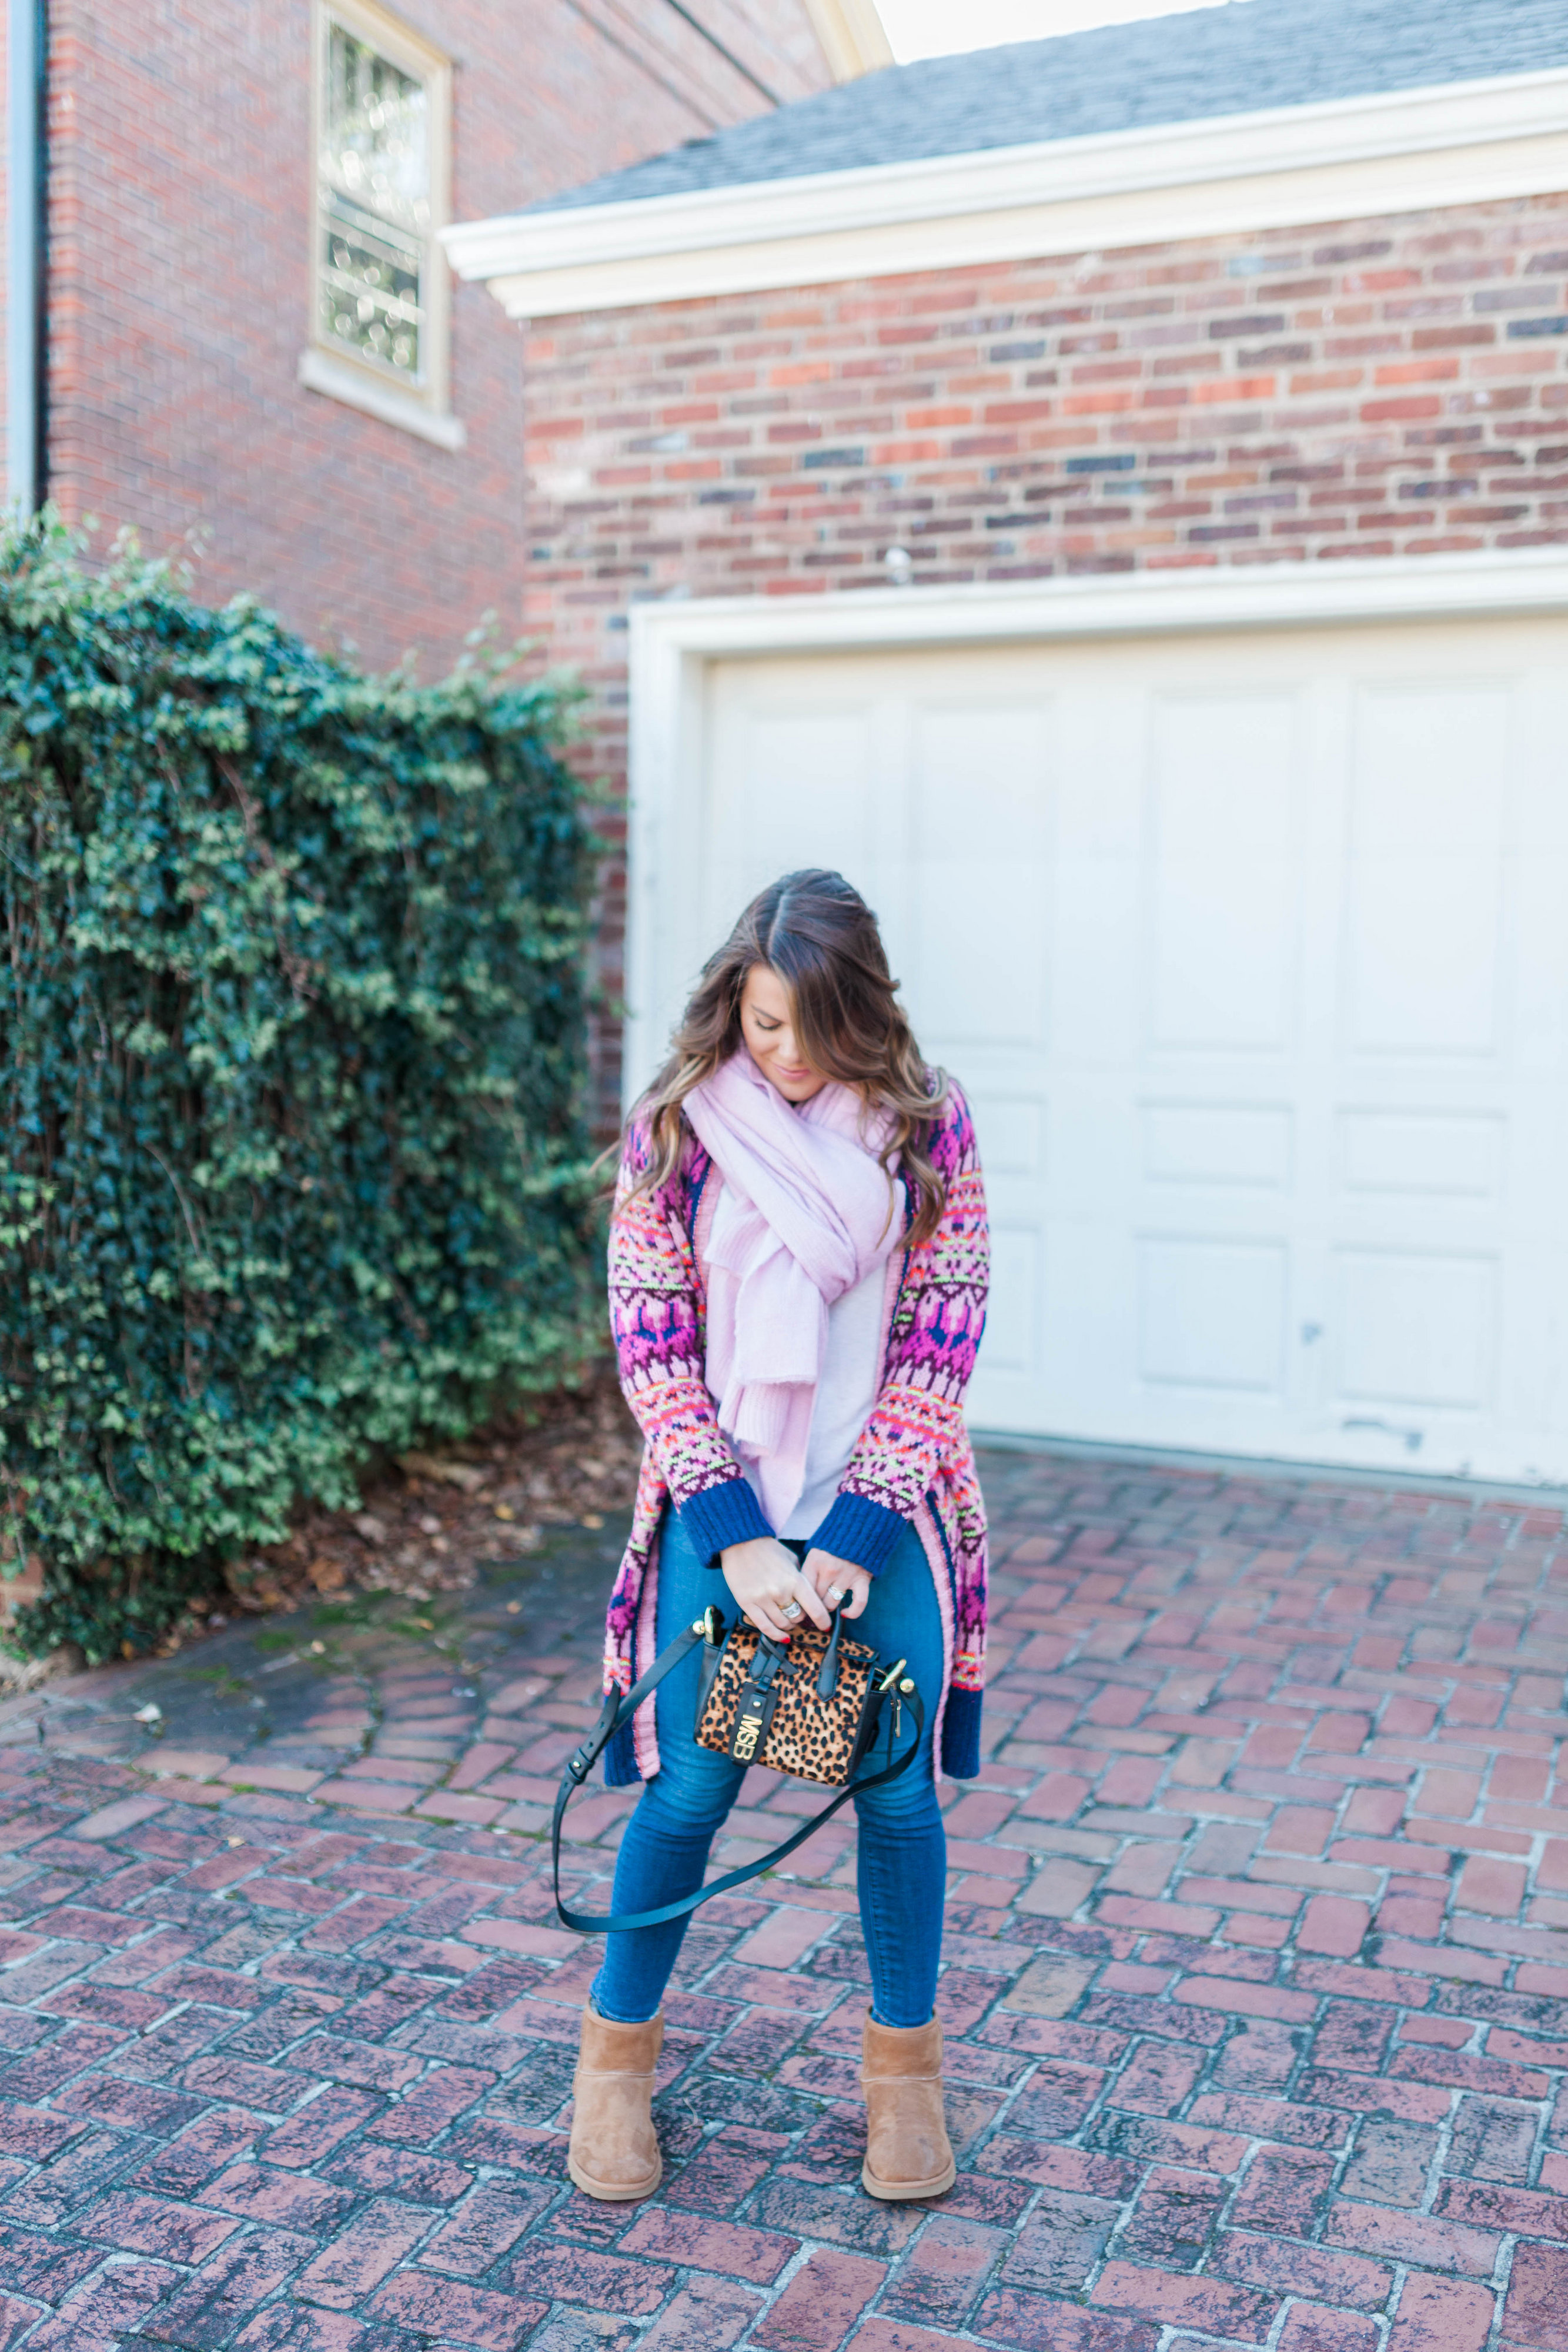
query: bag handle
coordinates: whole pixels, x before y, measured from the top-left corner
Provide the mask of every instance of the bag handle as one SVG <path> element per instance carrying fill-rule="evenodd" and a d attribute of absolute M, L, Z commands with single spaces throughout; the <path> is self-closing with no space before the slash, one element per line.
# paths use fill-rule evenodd
<path fill-rule="evenodd" d="M 824 1702 L 831 1701 L 836 1693 L 840 1666 L 840 1646 L 843 1620 L 842 1610 L 834 1611 L 831 1633 L 823 1655 L 817 1684 L 817 1695 Z"/>
<path fill-rule="evenodd" d="M 902 1675 L 903 1660 L 877 1687 L 885 1697 L 896 1687 L 901 1699 L 907 1696 L 915 1723 L 915 1740 L 894 1765 L 846 1784 L 825 1807 L 770 1853 L 676 1901 L 644 1912 L 601 1916 L 575 1913 L 565 1906 L 559 1889 L 560 1841 L 565 1810 L 574 1790 L 581 1785 L 621 1720 L 629 1717 L 705 1635 L 705 1621 L 699 1618 L 674 1639 L 624 1696 L 615 1689 L 607 1695 L 599 1722 L 567 1763 L 555 1803 L 551 1832 L 552 1878 L 557 1916 L 567 1928 L 583 1935 L 634 1929 L 664 1924 L 754 1878 L 788 1857 L 853 1795 L 900 1778 L 914 1761 L 923 1742 L 925 1717 L 918 1688 Z"/>

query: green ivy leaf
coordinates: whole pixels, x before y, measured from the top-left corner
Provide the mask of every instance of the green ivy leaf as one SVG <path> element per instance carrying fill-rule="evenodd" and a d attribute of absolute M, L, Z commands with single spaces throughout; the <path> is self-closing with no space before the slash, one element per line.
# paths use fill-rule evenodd
<path fill-rule="evenodd" d="M 520 673 L 517 649 L 465 662 L 438 685 L 365 677 L 306 646 L 248 598 L 214 613 L 193 603 L 170 568 L 125 555 L 99 572 L 49 516 L 0 539 L 0 1506 L 46 1568 L 43 1599 L 20 1613 L 15 1637 L 34 1652 L 73 1639 L 95 1660 L 149 1643 L 236 1552 L 280 1537 L 299 1497 L 345 1505 L 369 1456 L 467 1432 L 508 1391 L 551 1384 L 596 1343 L 598 1244 L 584 1114 L 589 906 L 597 853 L 587 799 L 566 764 L 575 691 Z"/>

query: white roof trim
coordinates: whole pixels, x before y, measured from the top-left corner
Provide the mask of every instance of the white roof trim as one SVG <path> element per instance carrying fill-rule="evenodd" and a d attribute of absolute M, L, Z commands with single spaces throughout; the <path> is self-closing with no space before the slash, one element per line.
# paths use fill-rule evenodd
<path fill-rule="evenodd" d="M 1568 190 L 1568 69 L 1560 69 L 599 205 L 529 213 L 455 226 L 440 232 L 453 266 L 464 279 L 485 281 L 513 317 L 538 317 L 1281 226 Z"/>

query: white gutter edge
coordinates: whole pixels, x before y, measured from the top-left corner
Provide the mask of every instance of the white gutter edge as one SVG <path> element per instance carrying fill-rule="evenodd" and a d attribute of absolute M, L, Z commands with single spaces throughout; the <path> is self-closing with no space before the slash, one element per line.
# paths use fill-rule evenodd
<path fill-rule="evenodd" d="M 456 225 L 440 232 L 452 265 L 465 279 L 485 281 L 698 254 L 1036 207 L 1397 157 L 1521 142 L 1563 141 L 1559 184 L 1568 187 L 1568 68 L 1231 116 L 553 212 L 535 212 Z"/>

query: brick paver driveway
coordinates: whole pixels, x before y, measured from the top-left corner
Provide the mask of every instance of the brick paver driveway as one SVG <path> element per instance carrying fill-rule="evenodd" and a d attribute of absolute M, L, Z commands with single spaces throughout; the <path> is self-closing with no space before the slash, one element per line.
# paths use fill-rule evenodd
<path fill-rule="evenodd" d="M 999 1538 L 988 1769 L 954 1797 L 944 2014 L 959 2183 L 933 2208 L 880 2207 L 861 2193 L 853 2060 L 867 1976 L 853 1909 L 851 1832 L 833 1826 L 782 1880 L 701 1914 L 667 2011 L 664 2194 L 643 2207 L 595 2207 L 568 2188 L 561 2163 L 577 2015 L 594 1955 L 550 1926 L 538 1832 L 556 1769 L 588 1707 L 609 1530 L 486 1586 L 458 1618 L 361 1622 L 353 1606 L 226 1635 L 171 1664 L 58 1685 L 4 1709 L 0 2021 L 0 2346 L 100 2352 L 124 2343 L 326 2352 L 769 2347 L 772 2352 L 928 2352 L 974 2343 L 1042 2352 L 1154 2352 L 1206 2343 L 1310 2352 L 1563 2352 L 1568 2346 L 1568 2128 L 1555 2102 L 1568 2054 L 1568 1817 L 1552 1794 L 1568 1657 L 1568 1539 L 1559 1510 L 1269 1477 L 1241 1480 L 998 1450 L 984 1465 Z M 625 1802 L 601 1792 L 579 1799 L 573 1885 L 599 1900 Z M 759 1775 L 734 1824 L 733 1855 L 813 1799 Z"/>

